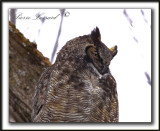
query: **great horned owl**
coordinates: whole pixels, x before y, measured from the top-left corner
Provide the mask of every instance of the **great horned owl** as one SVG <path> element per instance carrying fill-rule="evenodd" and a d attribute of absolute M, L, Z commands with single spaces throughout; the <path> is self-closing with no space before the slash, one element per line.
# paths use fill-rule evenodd
<path fill-rule="evenodd" d="M 109 69 L 110 62 L 117 53 L 117 45 L 110 49 L 101 41 L 101 37 L 99 29 L 96 27 L 91 33 L 91 34 L 78 37 L 71 40 L 67 42 L 65 46 L 61 49 L 57 56 L 55 63 L 43 72 L 37 85 L 35 90 L 35 94 L 33 98 L 33 105 L 32 118 L 33 122 L 118 122 L 119 113 L 118 110 L 118 99 L 117 95 L 116 82 Z"/>

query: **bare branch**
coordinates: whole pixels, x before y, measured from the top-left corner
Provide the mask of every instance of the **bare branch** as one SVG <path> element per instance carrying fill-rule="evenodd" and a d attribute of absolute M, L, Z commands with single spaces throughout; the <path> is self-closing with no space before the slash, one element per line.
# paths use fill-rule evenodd
<path fill-rule="evenodd" d="M 133 22 L 131 18 L 129 16 L 125 8 L 123 12 L 123 13 L 129 22 L 132 27 L 133 27 Z"/>
<path fill-rule="evenodd" d="M 11 9 L 10 12 L 10 17 L 11 19 L 10 20 L 12 24 L 16 25 L 16 13 L 17 9 Z"/>
<path fill-rule="evenodd" d="M 148 73 L 146 72 L 145 71 L 145 76 L 146 76 L 148 81 L 147 81 L 150 86 L 151 84 L 151 79 Z"/>
<path fill-rule="evenodd" d="M 53 59 L 58 48 L 59 37 L 60 37 L 62 26 L 64 13 L 65 11 L 65 9 L 60 9 L 61 16 L 61 20 L 58 33 L 57 37 L 53 50 L 51 58 L 51 64 L 53 61 Z"/>

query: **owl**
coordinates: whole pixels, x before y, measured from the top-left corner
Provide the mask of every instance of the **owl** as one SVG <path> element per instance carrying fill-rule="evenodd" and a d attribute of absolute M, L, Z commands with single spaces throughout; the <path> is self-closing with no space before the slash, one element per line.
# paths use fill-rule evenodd
<path fill-rule="evenodd" d="M 33 102 L 32 121 L 35 122 L 118 122 L 119 118 L 118 98 L 117 91 L 116 82 L 110 71 L 109 66 L 111 61 L 117 53 L 117 45 L 109 49 L 101 40 L 101 36 L 98 26 L 88 35 L 80 36 L 69 41 L 64 45 L 57 55 L 55 63 L 44 71 L 41 76 L 35 88 L 35 93 L 33 98 Z"/>

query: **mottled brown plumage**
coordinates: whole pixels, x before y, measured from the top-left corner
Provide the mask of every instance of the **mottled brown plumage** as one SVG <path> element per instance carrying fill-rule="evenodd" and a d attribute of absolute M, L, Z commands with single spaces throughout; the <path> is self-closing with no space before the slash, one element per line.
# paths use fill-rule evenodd
<path fill-rule="evenodd" d="M 101 41 L 101 37 L 98 27 L 91 32 L 91 34 L 78 37 L 67 42 L 65 46 L 61 49 L 57 56 L 57 58 L 55 62 L 52 66 L 45 70 L 36 86 L 35 94 L 33 98 L 33 105 L 32 118 L 33 122 L 118 122 L 118 100 L 116 86 L 116 82 L 110 72 L 109 67 L 110 62 L 117 53 L 117 46 L 110 49 L 104 44 Z"/>

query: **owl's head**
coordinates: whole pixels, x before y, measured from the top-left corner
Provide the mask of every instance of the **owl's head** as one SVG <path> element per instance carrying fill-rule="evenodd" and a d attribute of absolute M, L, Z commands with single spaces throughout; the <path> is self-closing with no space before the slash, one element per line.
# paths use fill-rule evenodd
<path fill-rule="evenodd" d="M 56 62 L 67 61 L 77 61 L 74 66 L 75 68 L 77 64 L 77 66 L 80 66 L 85 63 L 84 62 L 83 60 L 85 60 L 90 63 L 97 69 L 100 74 L 104 74 L 108 72 L 109 70 L 109 66 L 110 62 L 117 53 L 117 46 L 115 46 L 109 49 L 101 40 L 101 35 L 99 30 L 97 27 L 90 33 L 92 34 L 77 37 L 67 42 L 64 46 L 60 51 L 57 56 Z"/>
<path fill-rule="evenodd" d="M 101 35 L 99 30 L 97 26 L 91 33 L 91 35 L 90 35 L 92 40 L 94 44 L 87 46 L 86 49 L 87 58 L 96 68 L 99 72 L 100 74 L 104 74 L 108 72 L 109 70 L 109 68 L 108 68 L 110 64 L 110 62 L 117 53 L 117 46 L 115 46 L 109 49 L 104 43 L 102 43 L 101 39 Z"/>

